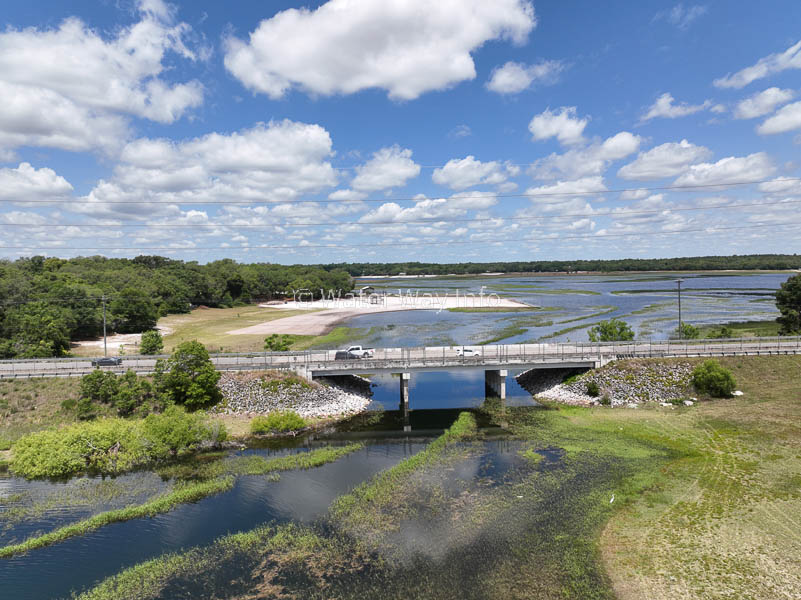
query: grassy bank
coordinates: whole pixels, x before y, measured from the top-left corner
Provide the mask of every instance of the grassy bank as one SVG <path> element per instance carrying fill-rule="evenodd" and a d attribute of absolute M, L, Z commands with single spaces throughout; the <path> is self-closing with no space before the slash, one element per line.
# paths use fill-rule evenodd
<path fill-rule="evenodd" d="M 60 424 L 76 422 L 75 411 L 63 411 L 60 404 L 66 399 L 78 399 L 80 380 L 76 378 L 43 378 L 41 379 L 20 379 L 0 380 L 0 450 L 7 450 L 12 443 L 24 435 Z"/>
<path fill-rule="evenodd" d="M 658 484 L 612 518 L 600 539 L 604 562 L 619 598 L 796 598 L 801 593 L 801 446 L 801 356 L 727 358 L 720 361 L 733 371 L 745 396 L 705 403 L 692 410 L 631 415 L 619 410 L 614 423 L 631 422 L 645 430 L 669 436 L 690 450 L 687 458 L 667 464 Z"/>

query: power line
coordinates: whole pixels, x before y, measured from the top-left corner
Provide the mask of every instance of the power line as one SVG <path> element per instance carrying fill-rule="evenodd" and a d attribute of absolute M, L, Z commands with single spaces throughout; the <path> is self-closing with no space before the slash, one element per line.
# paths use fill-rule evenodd
<path fill-rule="evenodd" d="M 733 204 L 725 204 L 691 207 L 681 207 L 631 211 L 621 210 L 614 210 L 603 212 L 550 214 L 534 216 L 501 216 L 474 218 L 451 218 L 445 217 L 399 221 L 364 222 L 360 221 L 340 221 L 262 224 L 188 223 L 167 225 L 163 224 L 132 223 L 124 224 L 92 223 L 0 223 L 0 227 L 63 227 L 124 228 L 128 227 L 164 229 L 213 227 L 237 229 L 247 228 L 252 229 L 280 227 L 310 227 L 354 225 L 359 226 L 394 226 L 408 224 L 419 224 L 445 222 L 491 222 L 501 219 L 505 221 L 519 221 L 572 218 L 592 218 L 608 216 L 621 216 L 728 209 L 796 204 L 801 203 L 801 199 L 771 202 L 760 202 Z"/>
<path fill-rule="evenodd" d="M 355 244 L 309 244 L 287 245 L 219 246 L 203 246 L 183 247 L 163 246 L 119 247 L 84 246 L 80 247 L 40 246 L 33 245 L 21 246 L 0 246 L 0 249 L 11 250 L 32 250 L 30 249 L 67 251 L 84 250 L 111 251 L 131 251 L 158 250 L 181 251 L 216 250 L 237 251 L 254 251 L 272 249 L 299 250 L 310 249 L 348 249 L 405 246 L 437 246 L 466 245 L 487 243 L 483 240 L 449 240 L 445 241 L 421 241 L 415 242 L 407 241 Z M 558 236 L 543 238 L 548 241 L 557 240 L 611 238 L 699 233 L 713 233 L 721 231 L 748 230 L 770 227 L 798 227 L 796 223 L 768 223 L 748 226 L 716 227 L 707 227 L 667 231 L 646 231 L 636 232 Z M 531 242 L 537 240 L 530 238 L 504 238 L 502 242 Z"/>
<path fill-rule="evenodd" d="M 626 192 L 677 191 L 702 191 L 715 188 L 719 189 L 775 182 L 775 179 L 707 184 L 679 185 L 609 189 L 589 191 L 505 194 L 496 194 L 489 192 L 479 195 L 456 195 L 446 199 L 484 199 L 491 196 L 499 199 L 519 198 L 595 196 Z M 178 204 L 185 205 L 246 205 L 269 204 L 277 205 L 288 204 L 319 203 L 356 204 L 360 202 L 380 203 L 421 201 L 420 197 L 397 197 L 395 198 L 367 198 L 359 200 L 336 200 L 328 199 L 306 200 L 187 200 L 183 199 L 171 200 L 113 200 L 86 203 L 87 206 L 98 205 Z M 23 200 L 3 198 L 0 202 L 23 204 L 32 203 L 54 204 L 75 203 L 75 197 L 64 199 L 33 199 Z M 794 182 L 801 181 L 801 177 L 796 178 L 781 178 L 780 182 Z M 436 196 L 428 199 L 439 199 L 444 197 Z"/>

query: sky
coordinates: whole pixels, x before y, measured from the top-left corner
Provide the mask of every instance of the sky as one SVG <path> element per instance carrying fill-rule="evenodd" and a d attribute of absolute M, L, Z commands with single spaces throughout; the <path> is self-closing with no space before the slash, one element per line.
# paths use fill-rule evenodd
<path fill-rule="evenodd" d="M 202 263 L 228 257 L 243 262 L 306 263 L 427 261 L 436 262 L 602 259 L 801 252 L 801 1 L 712 0 L 703 3 L 492 0 L 331 0 L 317 3 L 132 0 L 31 0 L 4 5 L 0 35 L 0 257 L 158 254 Z"/>

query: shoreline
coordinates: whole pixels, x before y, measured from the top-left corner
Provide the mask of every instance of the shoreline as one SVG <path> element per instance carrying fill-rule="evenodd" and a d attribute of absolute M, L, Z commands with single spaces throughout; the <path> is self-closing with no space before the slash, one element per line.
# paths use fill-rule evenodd
<path fill-rule="evenodd" d="M 261 335 L 278 334 L 301 335 L 325 335 L 346 320 L 363 315 L 414 310 L 428 310 L 441 311 L 453 308 L 477 308 L 476 300 L 490 308 L 508 308 L 512 310 L 523 308 L 536 308 L 518 301 L 494 295 L 494 297 L 472 298 L 472 306 L 467 301 L 469 297 L 429 296 L 406 298 L 395 296 L 382 297 L 382 304 L 372 304 L 367 300 L 357 297 L 353 300 L 347 300 L 334 304 L 338 301 L 322 300 L 307 302 L 287 302 L 281 305 L 259 304 L 263 308 L 274 311 L 289 310 L 304 310 L 310 313 L 270 320 L 256 325 L 225 332 L 229 335 Z"/>

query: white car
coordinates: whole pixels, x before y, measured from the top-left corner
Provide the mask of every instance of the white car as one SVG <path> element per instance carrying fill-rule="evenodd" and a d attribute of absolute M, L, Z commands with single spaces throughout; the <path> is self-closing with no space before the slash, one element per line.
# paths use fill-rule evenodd
<path fill-rule="evenodd" d="M 481 356 L 481 352 L 479 349 L 467 347 L 460 347 L 456 349 L 456 355 L 466 357 L 474 357 Z"/>

